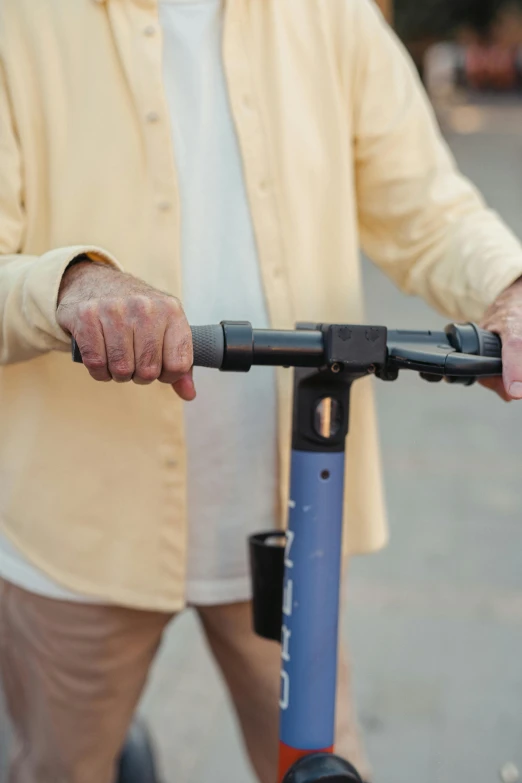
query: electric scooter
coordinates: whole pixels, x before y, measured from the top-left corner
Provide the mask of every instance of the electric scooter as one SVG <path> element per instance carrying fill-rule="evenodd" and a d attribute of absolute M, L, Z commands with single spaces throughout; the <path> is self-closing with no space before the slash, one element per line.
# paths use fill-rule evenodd
<path fill-rule="evenodd" d="M 353 383 L 370 373 L 384 381 L 396 380 L 401 370 L 413 370 L 430 382 L 443 381 L 471 385 L 477 378 L 502 374 L 501 338 L 472 324 L 451 324 L 443 331 L 403 331 L 363 325 L 299 324 L 295 331 L 255 330 L 248 322 L 225 322 L 215 326 L 193 327 L 194 365 L 235 372 L 248 372 L 253 365 L 295 367 L 289 517 L 287 531 L 267 531 L 252 536 L 249 543 L 253 591 L 253 624 L 258 635 L 281 642 L 280 739 L 278 783 L 362 783 L 361 777 L 349 761 L 334 755 L 334 733 L 341 565 L 345 451 L 349 424 L 350 391 Z M 128 748 L 135 766 L 126 767 L 136 775 L 140 757 L 148 764 L 151 755 L 144 743 L 141 751 L 133 754 L 132 742 Z M 120 783 L 158 783 L 147 765 L 141 777 L 120 777 Z M 73 359 L 81 363 L 81 354 L 73 342 Z"/>

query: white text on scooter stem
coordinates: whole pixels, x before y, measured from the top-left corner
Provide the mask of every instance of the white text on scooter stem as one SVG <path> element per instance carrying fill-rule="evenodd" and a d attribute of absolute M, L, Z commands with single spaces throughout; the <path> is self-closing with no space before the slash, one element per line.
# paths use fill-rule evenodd
<path fill-rule="evenodd" d="M 281 684 L 281 689 L 280 706 L 281 710 L 287 710 L 290 702 L 290 677 L 288 673 L 285 669 L 285 664 L 291 661 L 290 647 L 291 631 L 284 622 L 281 635 L 282 653 Z M 290 555 L 291 548 L 295 538 L 295 533 L 289 529 L 286 534 L 285 557 L 285 581 L 283 591 L 283 613 L 285 617 L 291 617 L 293 610 L 293 580 L 288 576 L 288 572 L 294 567 Z"/>

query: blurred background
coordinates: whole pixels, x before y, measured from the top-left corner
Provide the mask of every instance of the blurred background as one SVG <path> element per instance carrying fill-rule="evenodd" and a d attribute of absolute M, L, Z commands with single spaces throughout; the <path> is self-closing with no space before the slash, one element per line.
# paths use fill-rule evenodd
<path fill-rule="evenodd" d="M 522 44 L 522 0 L 423 0 L 419 3 L 414 0 L 377 0 L 378 4 L 389 22 L 393 25 L 414 58 L 419 70 L 423 70 L 424 58 L 427 48 L 436 43 L 451 41 L 464 45 L 475 44 L 508 48 Z"/>
<path fill-rule="evenodd" d="M 484 389 L 431 385 L 406 375 L 398 383 L 378 386 L 380 422 L 392 537 L 390 546 L 381 554 L 354 560 L 350 572 L 348 612 L 343 629 L 353 653 L 355 687 L 360 716 L 377 783 L 445 783 L 449 780 L 516 783 L 522 770 L 522 405 L 505 405 Z M 459 163 L 513 229 L 522 237 L 522 99 L 521 87 L 522 3 L 486 0 L 380 0 L 381 7 L 408 47 L 429 91 L 442 128 Z M 166 783 L 255 783 L 238 743 L 237 729 L 222 685 L 200 639 L 196 619 L 188 612 L 170 630 L 141 706 L 154 732 Z M 440 327 L 442 320 L 416 300 L 405 300 L 378 271 L 365 261 L 369 321 L 414 328 Z M 5 783 L 5 765 L 9 735 L 7 722 L 0 703 L 0 783 Z"/>

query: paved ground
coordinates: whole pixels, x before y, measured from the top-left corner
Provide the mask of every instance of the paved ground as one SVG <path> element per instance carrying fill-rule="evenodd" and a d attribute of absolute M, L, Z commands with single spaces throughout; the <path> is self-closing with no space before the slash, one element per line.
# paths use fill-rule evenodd
<path fill-rule="evenodd" d="M 353 649 L 358 703 L 377 783 L 446 783 L 450 780 L 494 783 L 503 764 L 510 761 L 522 768 L 522 407 L 505 406 L 483 390 L 433 386 L 406 376 L 398 383 L 379 388 L 381 428 L 392 531 L 392 544 L 383 554 L 357 560 L 352 567 L 350 611 L 345 630 Z M 218 678 L 204 648 L 194 618 L 187 614 L 170 631 L 142 705 L 158 740 L 167 783 L 255 783 L 237 741 L 237 731 Z M 452 125 L 462 133 L 450 132 L 450 141 L 459 161 L 511 225 L 522 236 L 522 134 L 515 135 L 516 121 L 522 129 L 522 112 L 492 126 L 482 122 L 482 133 L 461 134 L 478 128 L 475 120 L 460 114 Z M 401 297 L 374 267 L 366 268 L 370 320 L 405 327 L 441 326 L 441 320 L 421 303 Z M 4 756 L 0 730 L 0 767 Z"/>

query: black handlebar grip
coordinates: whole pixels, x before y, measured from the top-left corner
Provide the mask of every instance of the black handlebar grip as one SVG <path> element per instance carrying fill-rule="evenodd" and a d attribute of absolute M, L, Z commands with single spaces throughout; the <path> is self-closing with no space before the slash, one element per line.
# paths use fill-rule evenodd
<path fill-rule="evenodd" d="M 451 324 L 446 327 L 446 334 L 449 342 L 456 351 L 460 353 L 493 358 L 501 358 L 502 352 L 502 345 L 500 337 L 496 334 L 480 328 L 475 323 L 468 323 L 466 324 Z"/>
<path fill-rule="evenodd" d="M 191 327 L 193 343 L 194 360 L 193 362 L 194 366 L 221 369 L 224 359 L 225 348 L 224 331 L 222 325 L 213 325 L 209 326 L 195 326 Z"/>
<path fill-rule="evenodd" d="M 501 338 L 495 333 L 475 327 L 476 329 L 477 335 L 479 342 L 479 356 L 500 358 L 502 354 L 502 345 Z"/>
<path fill-rule="evenodd" d="M 209 326 L 197 326 L 191 327 L 193 343 L 193 348 L 194 358 L 193 362 L 194 366 L 221 369 L 223 364 L 225 347 L 224 340 L 224 331 L 222 325 L 213 325 Z M 79 363 L 83 363 L 81 353 L 75 340 L 73 338 L 72 343 L 72 357 L 74 362 Z"/>
<path fill-rule="evenodd" d="M 72 347 L 72 356 L 73 362 L 78 363 L 83 363 L 83 361 L 80 350 L 74 338 L 72 338 L 71 349 Z"/>

